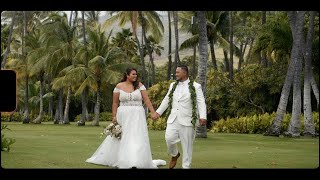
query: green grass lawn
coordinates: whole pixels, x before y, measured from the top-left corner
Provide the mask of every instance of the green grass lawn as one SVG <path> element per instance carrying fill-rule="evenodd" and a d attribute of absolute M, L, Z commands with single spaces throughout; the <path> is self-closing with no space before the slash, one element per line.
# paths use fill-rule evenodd
<path fill-rule="evenodd" d="M 203 139 L 195 138 L 192 165 L 193 168 L 315 168 L 319 167 L 319 138 L 307 138 L 303 137 L 295 139 L 283 137 L 271 137 L 258 134 L 238 134 L 216 133 L 208 133 L 208 138 Z M 86 126 L 79 127 L 72 123 L 69 125 L 55 125 L 50 122 L 39 124 L 25 124 L 13 122 L 1 122 L 1 124 L 7 124 L 11 131 L 4 130 L 5 137 L 10 137 L 16 139 L 9 152 L 1 151 L 1 164 L 2 168 L 111 168 L 87 163 L 84 161 L 91 156 L 103 140 L 104 137 L 99 138 L 104 126 L 109 122 L 100 122 L 100 127 L 91 126 L 88 122 Z M 166 151 L 166 146 L 164 136 L 165 131 L 154 131 L 150 130 L 149 133 L 153 159 L 164 159 L 169 164 L 170 158 Z M 181 168 L 181 156 L 178 161 L 177 168 Z M 160 167 L 161 168 L 168 168 L 168 165 Z M 182 146 L 179 146 L 180 151 Z"/>

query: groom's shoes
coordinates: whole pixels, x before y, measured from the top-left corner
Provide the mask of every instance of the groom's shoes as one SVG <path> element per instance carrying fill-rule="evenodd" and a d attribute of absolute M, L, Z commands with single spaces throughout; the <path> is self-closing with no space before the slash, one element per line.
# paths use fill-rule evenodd
<path fill-rule="evenodd" d="M 178 154 L 174 157 L 172 157 L 170 162 L 169 169 L 173 169 L 176 165 L 177 161 L 180 156 L 180 155 L 179 151 Z"/>

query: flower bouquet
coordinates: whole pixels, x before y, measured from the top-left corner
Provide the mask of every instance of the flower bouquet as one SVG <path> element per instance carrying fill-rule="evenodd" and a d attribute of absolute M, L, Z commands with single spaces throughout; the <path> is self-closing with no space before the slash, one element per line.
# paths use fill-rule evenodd
<path fill-rule="evenodd" d="M 120 125 L 116 122 L 113 122 L 109 124 L 104 130 L 104 134 L 108 136 L 109 134 L 112 137 L 113 136 L 119 139 L 121 139 L 122 129 Z"/>

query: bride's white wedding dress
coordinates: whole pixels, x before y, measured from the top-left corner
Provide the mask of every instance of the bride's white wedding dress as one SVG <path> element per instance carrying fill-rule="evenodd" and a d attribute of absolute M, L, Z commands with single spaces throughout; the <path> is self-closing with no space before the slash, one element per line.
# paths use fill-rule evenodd
<path fill-rule="evenodd" d="M 114 89 L 114 92 L 120 92 L 119 101 L 120 99 L 120 104 L 117 110 L 117 121 L 122 127 L 122 135 L 120 140 L 114 137 L 108 136 L 105 139 L 101 144 L 96 151 L 86 162 L 91 163 L 110 166 L 121 168 L 130 168 L 134 167 L 139 168 L 156 168 L 161 165 L 166 165 L 166 161 L 158 159 L 159 160 L 152 160 L 152 158 L 149 140 L 147 124 L 146 120 L 145 111 L 142 105 L 142 101 L 141 90 L 146 90 L 145 86 L 141 86 L 140 88 L 130 93 L 124 91 L 117 88 Z"/>

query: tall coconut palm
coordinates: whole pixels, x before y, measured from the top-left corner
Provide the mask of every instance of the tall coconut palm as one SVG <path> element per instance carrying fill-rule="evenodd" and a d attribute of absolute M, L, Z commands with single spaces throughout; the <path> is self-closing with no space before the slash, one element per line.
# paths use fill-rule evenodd
<path fill-rule="evenodd" d="M 95 107 L 94 109 L 95 115 L 94 119 L 92 123 L 93 126 L 99 126 L 99 116 L 100 112 L 101 96 L 101 89 L 102 83 L 110 83 L 114 84 L 115 83 L 119 80 L 120 75 L 121 74 L 117 72 L 109 69 L 112 65 L 113 60 L 119 57 L 116 49 L 112 50 L 110 50 L 105 58 L 99 55 L 95 57 L 89 61 L 88 69 L 86 71 L 87 77 L 80 87 L 76 93 L 77 94 L 84 90 L 85 85 L 86 86 L 90 86 L 95 92 L 96 90 L 97 97 Z"/>
<path fill-rule="evenodd" d="M 179 52 L 179 38 L 178 23 L 178 13 L 177 11 L 173 11 L 173 20 L 174 24 L 175 40 L 175 59 L 174 57 L 175 61 L 175 70 L 177 66 L 177 65 L 181 63 L 180 61 Z"/>
<path fill-rule="evenodd" d="M 38 124 L 38 123 L 41 123 L 43 115 L 44 115 L 43 106 L 44 86 L 45 76 L 44 78 L 45 74 L 47 68 L 48 58 L 49 57 L 47 49 L 45 48 L 43 39 L 41 37 L 41 32 L 39 31 L 34 31 L 34 32 L 30 34 L 31 35 L 27 37 L 26 42 L 28 47 L 32 47 L 32 49 L 28 54 L 27 59 L 28 57 L 28 65 L 30 68 L 30 77 L 36 77 L 36 79 L 39 79 L 40 83 L 40 90 L 39 94 L 40 102 L 40 111 L 38 117 L 31 122 Z"/>
<path fill-rule="evenodd" d="M 168 39 L 169 37 L 168 44 L 168 61 L 167 76 L 167 80 L 170 80 L 171 79 L 172 69 L 172 62 L 171 47 L 172 49 L 171 36 L 172 36 L 171 33 L 171 14 L 170 12 L 172 11 L 167 11 L 168 13 L 168 32 L 169 34 Z"/>
<path fill-rule="evenodd" d="M 283 118 L 284 114 L 286 111 L 287 104 L 290 91 L 294 78 L 294 74 L 299 62 L 299 59 L 301 59 L 301 52 L 300 54 L 301 43 L 303 40 L 303 30 L 304 16 L 305 12 L 301 11 L 297 12 L 288 12 L 288 13 L 290 20 L 290 25 L 292 32 L 293 40 L 293 44 L 291 54 L 291 59 L 287 72 L 284 85 L 283 86 L 280 99 L 277 110 L 275 119 L 273 121 L 271 125 L 264 134 L 264 135 L 269 136 L 279 136 L 280 134 L 281 125 Z M 294 127 L 296 127 L 295 125 L 294 123 Z"/>
<path fill-rule="evenodd" d="M 133 34 L 137 43 L 140 55 L 140 59 L 142 67 L 142 74 L 143 82 L 147 81 L 145 80 L 146 76 L 144 58 L 144 53 L 141 45 L 137 36 L 137 29 L 138 25 L 142 23 L 139 19 L 139 15 L 138 11 L 119 11 L 117 12 L 111 12 L 111 14 L 115 13 L 116 14 L 112 16 L 103 23 L 103 28 L 107 28 L 108 27 L 112 24 L 118 21 L 120 26 L 122 27 L 127 24 L 126 23 L 130 22 L 132 28 Z M 142 11 L 142 13 L 146 20 L 145 22 L 146 24 L 145 29 L 146 31 L 151 33 L 156 40 L 160 40 L 162 36 L 164 29 L 163 25 L 158 13 L 155 11 Z"/>
<path fill-rule="evenodd" d="M 87 112 L 87 93 L 88 89 L 87 87 L 83 90 L 81 98 L 82 106 L 82 111 L 80 119 L 80 121 L 76 124 L 80 126 L 85 125 L 86 118 Z M 82 11 L 82 21 L 83 39 L 83 43 L 85 55 L 84 59 L 85 57 L 84 63 L 85 67 L 88 67 L 87 59 L 88 57 L 87 43 L 86 34 L 85 17 L 85 13 L 86 12 Z M 95 14 L 94 12 L 93 14 Z"/>
<path fill-rule="evenodd" d="M 180 30 L 184 32 L 187 32 L 192 34 L 192 36 L 188 39 L 181 43 L 180 48 L 179 50 L 183 50 L 188 48 L 192 48 L 193 50 L 192 69 L 192 76 L 195 80 L 196 76 L 196 52 L 198 45 L 199 39 L 198 28 L 195 18 L 196 20 L 196 12 L 190 11 L 184 11 L 179 14 L 179 20 L 181 24 Z"/>
<path fill-rule="evenodd" d="M 15 30 L 16 33 L 10 35 L 9 33 L 9 38 L 10 40 L 12 35 L 16 36 L 16 38 L 21 40 L 21 45 L 17 45 L 19 46 L 21 50 L 16 50 L 14 56 L 17 57 L 16 55 L 19 54 L 18 58 L 20 62 L 17 64 L 18 68 L 24 67 L 25 72 L 23 73 L 22 74 L 25 79 L 25 96 L 24 105 L 25 103 L 24 112 L 24 118 L 23 123 L 29 123 L 29 112 L 28 99 L 29 90 L 28 92 L 29 72 L 27 58 L 27 54 L 30 50 L 31 48 L 32 51 L 33 47 L 26 47 L 26 38 L 28 34 L 28 31 L 34 31 L 36 26 L 38 25 L 40 21 L 43 17 L 43 13 L 39 12 L 28 11 L 28 12 L 25 11 L 21 12 L 13 12 L 13 16 L 11 12 L 3 12 L 4 18 L 14 16 L 16 21 Z M 6 49 L 10 51 L 10 46 L 9 49 Z"/>
<path fill-rule="evenodd" d="M 264 50 L 261 52 L 262 56 L 261 59 L 262 57 L 262 63 L 264 67 L 267 67 L 268 63 L 267 55 L 266 50 Z M 266 23 L 266 11 L 262 11 L 262 19 L 261 17 L 262 21 L 262 25 L 263 27 Z"/>
<path fill-rule="evenodd" d="M 6 61 L 7 57 L 10 52 L 10 47 L 11 41 L 13 30 L 15 20 L 16 14 L 16 10 L 15 12 L 14 10 L 13 15 L 10 27 L 9 36 L 7 40 L 7 47 L 4 53 L 1 65 L 1 69 L 3 69 L 6 63 Z"/>
<path fill-rule="evenodd" d="M 292 46 L 292 35 L 287 15 L 283 13 L 278 14 L 270 17 L 267 23 L 261 28 L 259 33 L 257 36 L 257 40 L 255 44 L 253 49 L 255 53 L 266 52 L 266 56 L 268 57 L 268 61 L 271 62 L 274 60 L 284 60 L 286 61 L 289 57 Z"/>
<path fill-rule="evenodd" d="M 206 21 L 205 12 L 201 11 L 198 11 L 197 13 L 198 17 L 199 37 L 199 59 L 198 72 L 198 76 L 197 78 L 199 83 L 201 84 L 204 97 L 206 97 L 206 72 L 207 68 L 208 52 L 208 41 L 207 36 Z M 199 124 L 196 128 L 196 137 L 206 138 L 207 136 L 206 130 L 206 126 L 199 126 Z"/>
<path fill-rule="evenodd" d="M 62 69 L 71 64 L 74 63 L 74 58 L 78 42 L 75 33 L 76 27 L 70 27 L 67 20 L 67 15 L 64 13 L 62 16 L 56 13 L 52 13 L 49 17 L 45 23 L 44 30 L 45 31 L 44 35 L 47 40 L 48 44 L 54 44 L 50 46 L 51 50 L 50 59 L 51 69 L 57 72 L 57 69 Z M 72 82 L 68 82 L 64 81 L 65 84 L 60 84 L 61 86 L 53 84 L 55 90 L 60 90 L 56 88 L 62 88 L 66 86 L 66 84 L 68 88 L 67 93 L 66 103 L 64 112 L 63 123 L 66 124 L 70 124 L 69 119 L 69 110 L 71 91 L 71 86 Z M 61 76 L 66 74 L 60 73 Z"/>
<path fill-rule="evenodd" d="M 112 30 L 107 37 L 99 25 L 98 27 L 92 27 L 88 28 L 88 39 L 87 50 L 80 49 L 76 56 L 77 61 L 76 66 L 72 71 L 69 71 L 67 76 L 71 78 L 76 77 L 81 81 L 80 86 L 75 94 L 76 95 L 82 93 L 85 87 L 89 87 L 95 90 L 97 97 L 95 105 L 95 117 L 92 125 L 99 126 L 99 118 L 101 99 L 101 95 L 102 85 L 107 83 L 108 84 L 115 83 L 120 76 L 117 70 L 111 68 L 117 65 L 125 59 L 125 54 L 120 48 L 116 47 L 112 47 L 109 40 L 112 34 Z M 86 61 L 86 58 L 89 58 L 88 67 L 84 66 L 84 61 Z"/>
<path fill-rule="evenodd" d="M 294 74 L 293 87 L 293 97 L 292 114 L 290 122 L 288 128 L 287 132 L 285 132 L 285 134 L 293 137 L 298 137 L 300 136 L 300 132 L 301 104 L 301 76 L 302 62 L 304 47 L 304 35 L 302 30 L 301 32 L 297 32 L 296 31 L 297 35 L 292 37 L 297 38 L 300 40 L 299 49 L 299 53 L 297 57 L 296 65 Z M 302 26 L 304 25 L 304 20 L 301 20 L 301 22 L 298 22 L 298 20 L 296 16 L 299 15 L 292 12 L 288 12 L 289 18 L 290 18 L 290 22 L 293 22 Z M 304 16 L 305 12 L 302 13 L 304 14 L 300 16 Z"/>
<path fill-rule="evenodd" d="M 239 11 L 236 15 L 235 13 L 236 19 L 236 25 L 240 25 L 235 30 L 235 34 L 234 32 L 237 42 L 241 45 L 239 46 L 240 54 L 238 64 L 238 71 L 240 71 L 243 63 L 244 61 L 244 55 L 246 51 L 246 49 L 251 37 L 251 32 L 248 26 L 248 20 L 252 13 L 247 11 Z"/>
<path fill-rule="evenodd" d="M 229 33 L 230 41 L 229 39 L 230 47 L 230 57 L 229 72 L 229 77 L 232 82 L 233 80 L 233 12 L 231 11 L 229 11 Z"/>
<path fill-rule="evenodd" d="M 218 32 L 221 31 L 221 27 L 222 25 L 221 21 L 223 22 L 226 17 L 225 14 L 228 12 L 220 11 L 208 11 L 206 12 L 207 22 L 207 31 L 209 44 L 210 46 L 211 58 L 213 66 L 214 69 L 217 70 L 217 61 L 216 59 L 214 46 L 218 40 L 220 42 L 222 41 L 226 41 L 222 36 L 218 35 Z M 222 45 L 226 43 L 220 43 Z"/>
<path fill-rule="evenodd" d="M 312 44 L 314 33 L 314 23 L 315 13 L 316 12 L 312 11 L 308 13 L 310 13 L 309 24 L 308 32 L 306 40 L 305 56 L 304 81 L 304 91 L 303 89 L 304 94 L 303 98 L 304 102 L 303 101 L 304 119 L 304 135 L 307 136 L 315 136 L 315 128 L 312 116 L 311 99 L 311 83 L 312 70 L 311 66 L 312 52 Z"/>
<path fill-rule="evenodd" d="M 133 34 L 130 30 L 129 28 L 127 29 L 122 29 L 122 31 L 121 32 L 117 32 L 115 36 L 113 37 L 112 38 L 111 43 L 112 41 L 112 46 L 119 47 L 124 53 L 125 51 L 125 62 L 131 62 L 133 61 L 133 57 L 137 56 L 137 44 L 135 40 L 133 38 Z"/>
<path fill-rule="evenodd" d="M 149 55 L 149 59 L 151 64 L 151 69 L 152 85 L 155 81 L 155 67 L 152 55 L 152 52 L 150 48 L 150 43 L 146 35 L 145 26 L 145 19 L 141 11 L 138 12 L 141 23 L 142 30 L 142 34 L 144 41 L 146 44 L 147 51 Z M 149 87 L 149 83 L 146 84 L 148 84 L 147 87 Z"/>

